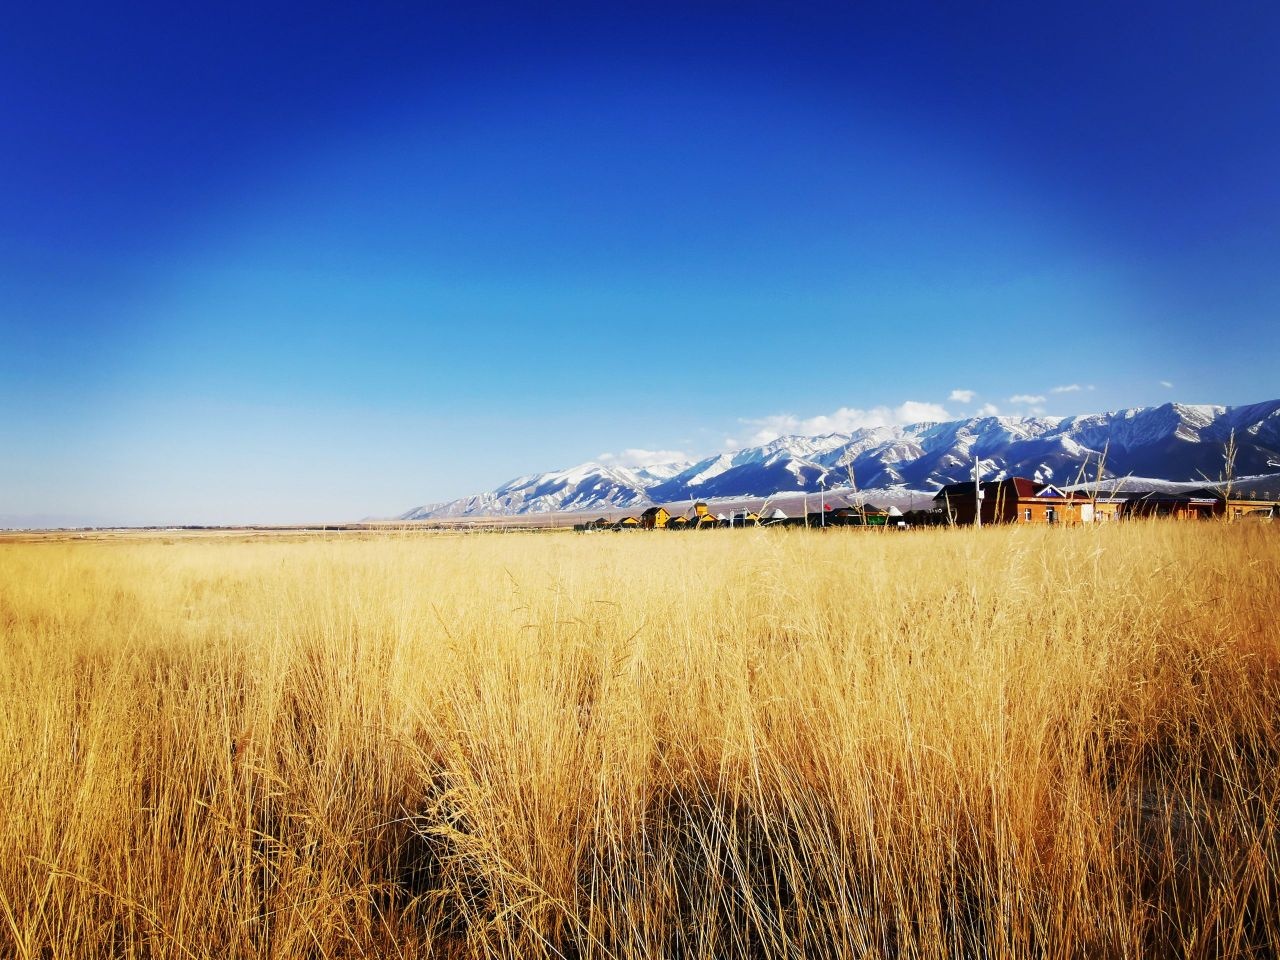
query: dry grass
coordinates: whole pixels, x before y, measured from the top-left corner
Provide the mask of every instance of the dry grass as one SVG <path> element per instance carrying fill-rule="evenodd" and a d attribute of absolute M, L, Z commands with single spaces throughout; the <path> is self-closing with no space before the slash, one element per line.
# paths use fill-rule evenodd
<path fill-rule="evenodd" d="M 1139 524 L 1098 529 L 870 532 L 743 531 L 674 535 L 508 535 L 250 542 L 201 539 L 0 545 L 0 957 L 1028 957 L 1275 956 L 1280 949 L 1280 626 L 1280 531 L 1263 526 Z"/>

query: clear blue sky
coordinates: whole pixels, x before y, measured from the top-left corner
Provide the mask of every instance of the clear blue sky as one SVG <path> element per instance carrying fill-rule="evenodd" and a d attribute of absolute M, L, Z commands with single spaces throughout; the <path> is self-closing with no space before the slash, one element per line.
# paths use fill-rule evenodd
<path fill-rule="evenodd" d="M 17 5 L 0 33 L 0 515 L 140 523 L 352 519 L 489 488 L 510 477 L 632 449 L 703 454 L 777 431 L 903 418 L 918 410 L 1079 413 L 1175 400 L 1235 404 L 1280 396 L 1280 7 L 1273 4 L 791 4 L 662 3 L 398 5 Z"/>

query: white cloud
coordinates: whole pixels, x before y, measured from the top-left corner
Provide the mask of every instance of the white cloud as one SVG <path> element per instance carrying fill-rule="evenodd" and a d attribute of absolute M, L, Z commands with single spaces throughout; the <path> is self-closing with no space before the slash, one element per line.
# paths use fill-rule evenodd
<path fill-rule="evenodd" d="M 1010 403 L 1022 405 L 1034 405 L 1043 403 L 1046 399 L 1044 395 L 1019 394 L 1008 398 Z"/>
<path fill-rule="evenodd" d="M 969 389 L 953 389 L 949 396 L 949 400 L 967 404 L 971 402 L 976 395 L 976 391 Z"/>
<path fill-rule="evenodd" d="M 812 436 L 833 433 L 847 433 L 859 429 L 906 424 L 927 421 L 944 421 L 952 418 L 949 412 L 939 404 L 909 400 L 894 408 L 883 406 L 866 409 L 843 407 L 831 413 L 808 418 L 800 418 L 790 414 L 782 414 L 756 419 L 744 419 L 740 422 L 756 429 L 749 441 L 754 444 L 763 444 L 784 435 Z"/>
<path fill-rule="evenodd" d="M 951 415 L 941 404 L 908 400 L 895 409 L 895 422 L 904 424 L 934 421 L 943 421 L 951 419 Z"/>
<path fill-rule="evenodd" d="M 629 448 L 617 453 L 606 452 L 599 455 L 597 459 L 600 463 L 631 467 L 644 467 L 676 461 L 684 461 L 690 459 L 685 452 L 677 450 L 648 450 L 640 448 Z"/>
<path fill-rule="evenodd" d="M 1158 383 L 1163 387 L 1171 390 L 1174 386 L 1172 382 L 1166 380 L 1162 380 Z"/>
<path fill-rule="evenodd" d="M 1072 383 L 1073 384 L 1057 386 L 1051 388 L 1050 392 L 1056 394 L 1078 392 L 1084 389 L 1080 384 Z"/>
<path fill-rule="evenodd" d="M 991 403 L 987 403 L 978 409 L 977 414 L 980 416 L 997 416 L 1000 412 L 998 407 Z"/>

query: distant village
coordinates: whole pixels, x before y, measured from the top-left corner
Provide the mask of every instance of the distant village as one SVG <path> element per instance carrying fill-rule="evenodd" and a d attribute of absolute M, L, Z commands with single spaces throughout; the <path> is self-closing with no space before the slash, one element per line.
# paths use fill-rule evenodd
<path fill-rule="evenodd" d="M 1175 492 L 1157 489 L 1127 489 L 1123 480 L 1097 485 L 1092 490 L 1067 490 L 1021 476 L 986 482 L 949 483 L 937 492 L 927 509 L 901 510 L 895 506 L 883 508 L 867 503 L 837 505 L 819 497 L 819 509 L 790 515 L 766 502 L 760 509 L 713 513 L 707 501 L 694 501 L 684 508 L 674 505 L 650 507 L 638 515 L 612 519 L 605 517 L 574 525 L 575 531 L 678 530 L 769 526 L 900 529 L 924 526 L 992 524 L 1074 525 L 1139 519 L 1272 521 L 1280 518 L 1280 501 L 1240 495 L 1229 487 L 1207 487 Z"/>

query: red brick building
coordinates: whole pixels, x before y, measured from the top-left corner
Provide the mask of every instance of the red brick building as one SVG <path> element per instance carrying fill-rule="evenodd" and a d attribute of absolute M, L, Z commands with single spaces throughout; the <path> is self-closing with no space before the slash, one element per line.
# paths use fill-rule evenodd
<path fill-rule="evenodd" d="M 982 523 L 1041 523 L 1046 524 L 1083 522 L 1085 513 L 1092 515 L 1089 498 L 1081 493 L 1065 493 L 1051 484 L 1043 484 L 1024 477 L 1015 477 L 981 483 L 982 497 L 978 498 L 976 485 L 971 482 L 948 484 L 934 496 L 935 507 L 940 508 L 947 522 L 964 525 L 973 524 L 977 513 L 977 503 L 981 503 Z"/>

